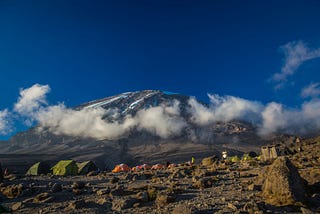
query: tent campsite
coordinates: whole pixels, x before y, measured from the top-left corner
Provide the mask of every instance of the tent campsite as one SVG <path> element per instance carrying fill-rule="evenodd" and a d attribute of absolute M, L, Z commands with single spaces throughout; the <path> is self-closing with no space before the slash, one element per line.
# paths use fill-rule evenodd
<path fill-rule="evenodd" d="M 26 175 L 35 175 L 46 174 L 51 172 L 50 167 L 47 163 L 43 162 L 38 162 L 36 163 L 30 167 L 26 173 Z"/>
<path fill-rule="evenodd" d="M 114 169 L 111 171 L 114 173 L 121 172 L 130 171 L 131 170 L 129 166 L 126 164 L 118 164 L 120 165 L 116 165 Z"/>
<path fill-rule="evenodd" d="M 86 162 L 78 163 L 77 164 L 78 170 L 78 174 L 81 175 L 85 175 L 90 172 L 93 171 L 99 170 L 98 169 L 98 167 L 91 161 L 84 161 Z"/>
<path fill-rule="evenodd" d="M 152 166 L 151 169 L 154 170 L 164 169 L 166 167 L 164 165 L 160 164 L 156 164 Z"/>
<path fill-rule="evenodd" d="M 75 161 L 71 160 L 60 160 L 56 165 L 51 168 L 53 172 L 54 175 L 59 175 L 63 176 L 72 175 L 77 175 L 78 173 L 78 167 Z"/>

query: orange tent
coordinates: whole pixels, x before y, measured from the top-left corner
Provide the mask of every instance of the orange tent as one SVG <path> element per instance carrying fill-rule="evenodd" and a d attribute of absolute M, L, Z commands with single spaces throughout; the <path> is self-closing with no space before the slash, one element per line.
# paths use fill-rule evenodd
<path fill-rule="evenodd" d="M 140 164 L 140 169 L 147 170 L 152 168 L 150 166 L 146 164 L 142 164 L 141 166 Z"/>
<path fill-rule="evenodd" d="M 163 169 L 165 168 L 164 165 L 160 164 L 156 164 L 151 167 L 152 170 Z"/>
<path fill-rule="evenodd" d="M 119 164 L 121 165 L 116 165 L 115 168 L 111 171 L 114 173 L 128 171 L 130 171 L 130 167 L 126 164 Z"/>
<path fill-rule="evenodd" d="M 132 171 L 138 171 L 151 169 L 151 167 L 150 166 L 146 164 L 141 164 L 143 165 L 138 165 L 132 168 Z"/>

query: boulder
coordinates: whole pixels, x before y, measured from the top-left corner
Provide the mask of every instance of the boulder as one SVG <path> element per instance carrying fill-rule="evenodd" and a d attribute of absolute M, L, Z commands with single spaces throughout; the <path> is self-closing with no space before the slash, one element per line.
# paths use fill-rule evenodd
<path fill-rule="evenodd" d="M 198 177 L 202 177 L 209 176 L 209 173 L 207 169 L 200 168 L 196 168 L 193 172 L 193 175 Z"/>
<path fill-rule="evenodd" d="M 149 187 L 147 190 L 149 200 L 153 200 L 152 201 L 156 199 L 157 197 L 158 192 L 156 188 L 152 187 Z"/>
<path fill-rule="evenodd" d="M 113 197 L 116 197 L 114 196 L 118 197 L 130 195 L 135 194 L 133 193 L 135 192 L 131 191 L 125 189 L 119 188 L 118 189 L 114 189 L 110 191 L 110 195 Z"/>
<path fill-rule="evenodd" d="M 156 205 L 159 207 L 161 207 L 168 204 L 172 202 L 174 202 L 175 198 L 176 197 L 172 194 L 164 192 L 161 192 L 157 194 L 156 201 Z"/>
<path fill-rule="evenodd" d="M 128 184 L 127 190 L 128 189 L 130 191 L 145 190 L 148 188 L 148 183 L 147 183 L 143 181 L 135 181 L 135 182 Z"/>
<path fill-rule="evenodd" d="M 135 199 L 130 197 L 128 198 L 122 198 L 114 199 L 112 202 L 112 210 L 116 211 L 120 211 L 119 212 L 125 209 L 132 208 L 134 204 L 138 202 L 137 199 Z"/>
<path fill-rule="evenodd" d="M 305 201 L 305 197 L 306 193 L 305 188 L 305 182 L 300 176 L 296 168 L 287 157 L 278 157 L 273 163 L 270 167 L 266 174 L 266 178 L 264 183 L 262 187 L 262 195 L 265 199 L 265 202 L 277 206 L 293 205 L 297 202 L 301 202 Z"/>
<path fill-rule="evenodd" d="M 16 211 L 22 208 L 23 204 L 22 202 L 18 202 L 14 203 L 11 207 L 11 210 L 14 211 Z"/>
<path fill-rule="evenodd" d="M 193 186 L 200 189 L 209 188 L 213 186 L 213 184 L 215 181 L 213 178 L 209 177 L 204 177 L 206 178 L 193 179 L 194 181 Z"/>
<path fill-rule="evenodd" d="M 54 199 L 49 193 L 45 192 L 46 193 L 41 193 L 36 196 L 35 197 L 33 200 L 34 203 L 48 203 L 53 201 Z"/>
<path fill-rule="evenodd" d="M 148 202 L 149 199 L 148 194 L 146 191 L 142 191 L 144 192 L 140 192 L 135 195 L 135 198 L 139 200 L 141 202 Z"/>
<path fill-rule="evenodd" d="M 3 194 L 4 195 L 8 198 L 10 199 L 15 198 L 20 196 L 23 190 L 23 185 L 21 184 L 17 185 L 12 185 L 2 188 L 1 190 Z"/>
<path fill-rule="evenodd" d="M 216 156 L 210 156 L 212 157 L 208 157 L 203 159 L 202 160 L 201 164 L 204 166 L 210 166 L 214 164 L 218 159 Z"/>

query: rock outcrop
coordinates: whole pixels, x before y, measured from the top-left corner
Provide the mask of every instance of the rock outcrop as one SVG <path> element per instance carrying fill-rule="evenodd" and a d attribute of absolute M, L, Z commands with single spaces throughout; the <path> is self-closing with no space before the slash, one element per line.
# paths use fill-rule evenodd
<path fill-rule="evenodd" d="M 304 185 L 305 185 L 303 180 L 300 176 L 296 168 L 287 157 L 279 157 L 272 164 L 267 172 L 267 176 L 262 188 L 262 195 L 267 203 L 278 206 L 292 205 L 297 202 L 301 202 L 305 201 L 306 194 Z"/>

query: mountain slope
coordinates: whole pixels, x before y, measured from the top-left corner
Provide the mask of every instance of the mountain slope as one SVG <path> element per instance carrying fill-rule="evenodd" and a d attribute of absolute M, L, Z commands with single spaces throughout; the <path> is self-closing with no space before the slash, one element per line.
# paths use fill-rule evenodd
<path fill-rule="evenodd" d="M 117 163 L 126 162 L 130 164 L 135 164 L 143 162 L 153 163 L 167 160 L 172 161 L 184 161 L 189 160 L 191 156 L 202 157 L 214 154 L 218 154 L 223 150 L 227 149 L 232 153 L 238 153 L 249 150 L 258 150 L 260 146 L 269 142 L 270 140 L 260 138 L 256 133 L 256 128 L 251 124 L 239 121 L 223 122 L 218 122 L 207 125 L 198 125 L 192 122 L 192 116 L 189 110 L 189 101 L 190 97 L 178 94 L 156 90 L 144 90 L 146 91 L 130 92 L 89 102 L 74 108 L 75 111 L 81 111 L 87 109 L 104 109 L 106 113 L 102 115 L 103 120 L 114 123 L 121 123 L 128 118 L 135 118 L 141 116 L 141 112 L 145 112 L 149 109 L 164 106 L 168 106 L 168 114 L 175 116 L 177 112 L 185 124 L 179 133 L 165 138 L 155 134 L 151 126 L 152 131 L 134 126 L 126 133 L 115 139 L 98 139 L 90 137 L 72 136 L 64 134 L 60 134 L 52 133 L 49 128 L 45 128 L 39 129 L 38 126 L 17 134 L 10 139 L 10 146 L 4 147 L 0 149 L 0 154 L 12 154 L 37 155 L 41 158 L 46 158 L 54 161 L 60 159 L 72 158 L 76 160 L 86 160 L 90 159 L 96 161 L 101 168 L 110 167 Z M 150 121 L 145 124 L 148 128 L 148 123 L 156 122 L 151 117 Z M 31 165 L 27 159 L 24 164 Z M 174 105 L 176 109 L 172 108 Z"/>

